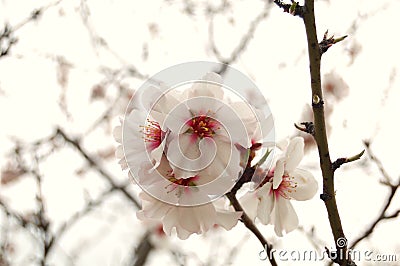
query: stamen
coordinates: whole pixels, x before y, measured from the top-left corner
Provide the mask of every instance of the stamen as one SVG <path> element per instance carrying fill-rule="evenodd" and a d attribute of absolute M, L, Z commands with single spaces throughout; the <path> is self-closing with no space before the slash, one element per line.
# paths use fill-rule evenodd
<path fill-rule="evenodd" d="M 189 125 L 188 133 L 192 133 L 196 135 L 200 138 L 208 137 L 212 137 L 215 133 L 215 131 L 220 129 L 219 124 L 216 120 L 207 115 L 200 115 L 198 116 L 193 118 L 187 122 L 188 127 Z M 207 112 L 208 113 L 211 111 Z"/>

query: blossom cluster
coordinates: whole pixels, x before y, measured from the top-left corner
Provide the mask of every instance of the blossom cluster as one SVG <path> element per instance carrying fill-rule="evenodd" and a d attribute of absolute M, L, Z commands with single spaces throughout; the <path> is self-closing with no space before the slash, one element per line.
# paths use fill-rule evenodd
<path fill-rule="evenodd" d="M 173 89 L 161 86 L 153 86 L 134 96 L 128 113 L 114 131 L 114 137 L 119 144 L 116 155 L 123 169 L 129 169 L 129 174 L 143 190 L 140 194 L 142 209 L 136 213 L 140 220 L 161 222 L 165 233 L 170 235 L 174 230 L 179 238 L 186 239 L 193 233 L 202 234 L 217 225 L 229 230 L 235 226 L 242 214 L 226 204 L 224 194 L 230 191 L 247 167 L 254 165 L 255 152 L 268 144 L 267 136 L 273 129 L 272 116 L 267 115 L 247 101 L 240 99 L 223 86 L 223 79 L 217 74 L 211 72 L 191 85 Z M 279 159 L 273 169 L 267 169 L 259 179 L 258 187 L 255 191 L 247 193 L 241 200 L 245 210 L 253 219 L 257 217 L 264 224 L 274 224 L 277 235 L 293 230 L 298 224 L 297 217 L 288 199 L 306 200 L 310 198 L 316 193 L 316 182 L 310 173 L 296 168 L 301 159 L 304 146 L 302 139 L 296 138 L 287 147 L 286 155 Z"/>

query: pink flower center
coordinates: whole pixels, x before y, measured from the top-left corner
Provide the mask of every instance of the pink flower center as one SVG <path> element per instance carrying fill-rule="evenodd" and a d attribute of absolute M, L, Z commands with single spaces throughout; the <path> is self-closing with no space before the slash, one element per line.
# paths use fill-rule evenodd
<path fill-rule="evenodd" d="M 143 138 L 146 143 L 148 144 L 148 148 L 153 149 L 157 148 L 160 145 L 162 141 L 162 137 L 163 133 L 160 126 L 158 122 L 147 119 L 147 125 L 142 127 L 143 134 L 144 134 Z"/>
<path fill-rule="evenodd" d="M 188 133 L 191 133 L 198 138 L 211 137 L 215 134 L 215 131 L 219 129 L 219 123 L 214 119 L 206 115 L 200 115 L 196 117 L 195 117 L 188 121 L 187 122 L 188 127 L 189 125 Z"/>
<path fill-rule="evenodd" d="M 271 190 L 270 193 L 274 193 L 274 194 L 277 200 L 280 196 L 286 199 L 291 199 L 290 194 L 291 193 L 295 191 L 298 185 L 297 182 L 295 182 L 293 177 L 289 177 L 291 176 L 285 174 L 284 176 L 283 174 L 282 180 L 280 184 L 277 189 L 273 189 L 271 186 Z"/>

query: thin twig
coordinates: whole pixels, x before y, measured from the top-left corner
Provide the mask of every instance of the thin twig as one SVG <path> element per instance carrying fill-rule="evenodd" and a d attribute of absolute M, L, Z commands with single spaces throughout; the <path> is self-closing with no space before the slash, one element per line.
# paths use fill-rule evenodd
<path fill-rule="evenodd" d="M 126 198 L 134 204 L 136 208 L 140 209 L 141 207 L 140 203 L 130 194 L 124 186 L 119 185 L 115 183 L 114 179 L 107 171 L 103 169 L 97 161 L 85 151 L 83 147 L 80 145 L 79 140 L 69 137 L 61 128 L 57 128 L 56 134 L 62 137 L 65 141 L 73 146 L 86 160 L 89 164 L 91 166 L 102 176 L 105 178 L 112 187 L 117 189 L 121 191 Z"/>
<path fill-rule="evenodd" d="M 365 141 L 364 144 L 366 148 L 366 151 L 370 159 L 375 163 L 385 180 L 381 183 L 388 187 L 390 191 L 385 202 L 384 206 L 381 211 L 377 217 L 370 225 L 365 231 L 364 233 L 354 240 L 350 247 L 352 249 L 357 246 L 358 243 L 367 238 L 371 235 L 376 227 L 381 221 L 396 218 L 400 214 L 400 210 L 395 211 L 392 215 L 386 215 L 386 213 L 393 200 L 396 193 L 400 186 L 400 177 L 396 184 L 392 184 L 391 178 L 385 169 L 381 161 L 375 156 L 371 150 L 369 142 Z"/>
<path fill-rule="evenodd" d="M 233 192 L 230 192 L 226 194 L 226 195 L 230 201 L 235 210 L 243 212 L 242 217 L 241 215 L 241 220 L 246 227 L 256 236 L 262 245 L 268 255 L 267 256 L 271 264 L 271 265 L 276 266 L 277 264 L 274 257 L 272 252 L 271 251 L 273 247 L 267 241 L 258 229 L 253 222 L 244 211 L 238 200 Z"/>

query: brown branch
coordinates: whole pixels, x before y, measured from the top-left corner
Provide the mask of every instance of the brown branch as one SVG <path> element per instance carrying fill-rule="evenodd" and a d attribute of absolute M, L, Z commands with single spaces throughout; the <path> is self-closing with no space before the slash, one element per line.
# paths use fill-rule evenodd
<path fill-rule="evenodd" d="M 384 179 L 384 183 L 390 184 L 391 180 L 390 176 L 389 175 L 385 169 L 382 163 L 374 154 L 371 150 L 370 145 L 372 144 L 368 141 L 364 141 L 364 143 L 365 149 L 369 157 L 375 164 L 378 168 Z"/>
<path fill-rule="evenodd" d="M 119 185 L 115 183 L 114 179 L 107 171 L 103 169 L 97 161 L 91 156 L 84 149 L 81 145 L 78 139 L 74 139 L 68 136 L 61 128 L 57 128 L 56 135 L 58 135 L 62 137 L 66 142 L 70 144 L 84 157 L 91 167 L 92 167 L 102 176 L 106 179 L 111 186 L 112 187 L 121 191 L 124 196 L 135 205 L 136 208 L 140 209 L 141 207 L 140 203 L 133 197 L 123 185 Z"/>
<path fill-rule="evenodd" d="M 396 218 L 399 214 L 400 210 L 397 211 L 391 215 L 385 215 L 386 212 L 391 204 L 392 201 L 396 192 L 400 185 L 400 179 L 397 185 L 390 186 L 390 192 L 388 196 L 385 204 L 379 215 L 372 223 L 363 234 L 353 241 L 354 242 L 350 245 L 350 249 L 353 249 L 358 243 L 364 239 L 369 237 L 373 232 L 376 227 L 380 222 L 384 220 Z"/>
<path fill-rule="evenodd" d="M 154 248 L 154 247 L 150 240 L 151 234 L 151 232 L 147 231 L 142 238 L 139 243 L 135 250 L 135 255 L 133 263 L 130 265 L 135 266 L 144 266 L 151 252 Z"/>
<path fill-rule="evenodd" d="M 241 220 L 246 227 L 256 236 L 262 245 L 268 255 L 267 256 L 271 264 L 271 265 L 276 266 L 277 264 L 274 257 L 272 252 L 271 251 L 273 247 L 267 241 L 258 229 L 253 222 L 244 211 L 242 207 L 236 197 L 234 192 L 230 191 L 232 192 L 227 193 L 226 195 L 229 200 L 236 211 L 239 211 L 243 212 L 242 217 L 241 215 Z"/>
<path fill-rule="evenodd" d="M 367 154 L 368 154 L 370 159 L 374 162 L 383 176 L 385 180 L 381 183 L 389 187 L 390 191 L 385 202 L 385 204 L 378 216 L 370 225 L 363 234 L 354 240 L 350 247 L 352 249 L 357 246 L 358 243 L 367 238 L 371 235 L 376 227 L 381 221 L 395 218 L 400 215 L 400 210 L 395 211 L 392 215 L 386 215 L 387 210 L 393 201 L 395 195 L 400 186 L 400 177 L 396 184 L 391 184 L 391 178 L 385 169 L 382 163 L 372 152 L 370 146 L 370 142 L 364 140 L 364 146 L 365 144 Z"/>
<path fill-rule="evenodd" d="M 269 15 L 270 7 L 269 2 L 266 1 L 266 5 L 263 10 L 251 23 L 247 32 L 243 35 L 238 44 L 232 52 L 230 56 L 226 58 L 222 56 L 220 52 L 216 46 L 214 38 L 214 33 L 213 20 L 212 17 L 209 26 L 209 37 L 212 51 L 216 57 L 220 62 L 224 64 L 220 69 L 214 71 L 218 72 L 222 76 L 227 69 L 228 65 L 234 63 L 241 54 L 245 51 L 257 28 L 260 23 Z"/>
<path fill-rule="evenodd" d="M 333 171 L 334 171 L 342 166 L 340 165 L 358 160 L 361 158 L 365 151 L 364 149 L 363 151 L 358 154 L 351 157 L 343 158 L 339 158 L 332 163 L 332 167 Z"/>
<path fill-rule="evenodd" d="M 96 199 L 88 202 L 86 206 L 80 211 L 77 212 L 72 216 L 64 223 L 59 228 L 49 239 L 46 246 L 46 250 L 45 251 L 46 255 L 49 254 L 54 246 L 54 243 L 57 243 L 63 236 L 68 230 L 70 228 L 74 225 L 82 218 L 88 214 L 96 207 L 103 203 L 106 198 L 111 194 L 114 192 L 119 190 L 118 188 L 114 187 L 110 187 L 109 189 L 105 191 Z M 129 183 L 124 186 L 128 186 Z"/>
<path fill-rule="evenodd" d="M 346 239 L 343 230 L 339 213 L 337 206 L 335 197 L 334 176 L 334 172 L 329 152 L 325 121 L 324 108 L 324 103 L 321 86 L 321 76 L 320 72 L 321 60 L 321 53 L 318 42 L 315 21 L 314 4 L 314 0 L 306 0 L 305 3 L 303 17 L 307 38 L 310 67 L 310 75 L 312 95 L 312 103 L 314 118 L 314 126 L 315 132 L 314 137 L 317 143 L 320 160 L 320 166 L 323 178 L 323 193 L 321 197 L 325 204 L 328 214 L 331 229 L 335 242 L 337 254 L 347 254 L 347 246 L 338 245 L 338 239 Z M 341 265 L 353 265 L 351 261 L 342 258 L 336 262 Z"/>

